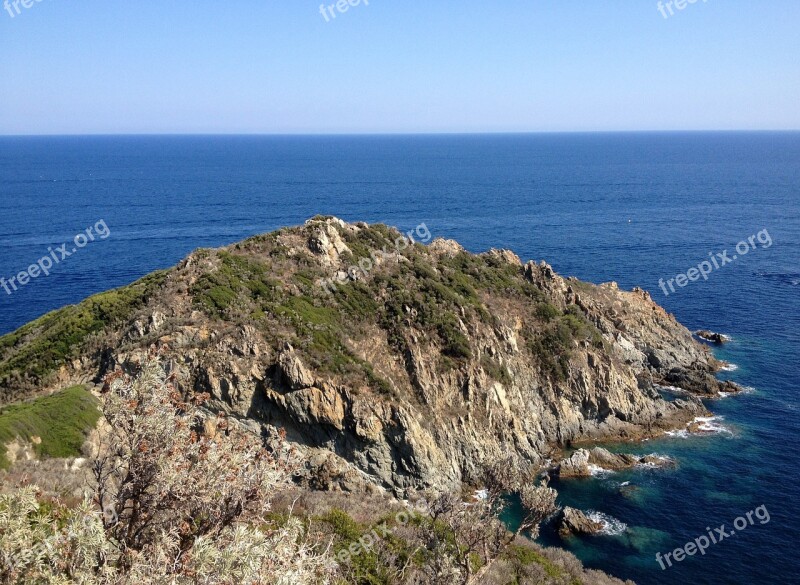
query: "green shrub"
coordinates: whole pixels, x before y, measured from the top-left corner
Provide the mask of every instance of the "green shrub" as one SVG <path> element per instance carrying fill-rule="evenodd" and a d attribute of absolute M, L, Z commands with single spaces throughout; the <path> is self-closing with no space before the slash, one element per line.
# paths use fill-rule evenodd
<path fill-rule="evenodd" d="M 100 415 L 97 399 L 82 386 L 69 388 L 55 394 L 30 401 L 7 406 L 0 411 L 0 468 L 6 468 L 9 464 L 5 445 L 18 437 L 26 441 L 31 441 L 33 437 L 39 437 L 42 441 L 33 445 L 38 456 L 49 458 L 62 458 L 79 456 L 87 435 L 95 426 Z"/>
<path fill-rule="evenodd" d="M 511 385 L 512 379 L 506 367 L 501 365 L 491 358 L 487 356 L 483 356 L 481 359 L 481 365 L 485 372 L 492 378 L 507 386 Z"/>
<path fill-rule="evenodd" d="M 541 302 L 537 307 L 537 315 L 541 318 L 546 321 L 550 321 L 560 316 L 562 312 L 556 307 L 548 302 Z"/>
<path fill-rule="evenodd" d="M 220 264 L 216 270 L 202 275 L 193 285 L 190 291 L 195 303 L 209 315 L 223 318 L 239 299 L 249 299 L 258 305 L 276 301 L 281 284 L 270 277 L 267 267 L 262 263 L 242 255 L 232 254 L 226 251 L 217 251 Z"/>
<path fill-rule="evenodd" d="M 337 537 L 347 542 L 356 541 L 363 535 L 366 528 L 357 523 L 351 516 L 341 509 L 334 508 L 327 513 L 319 517 L 318 520 L 328 525 Z"/>
<path fill-rule="evenodd" d="M 547 575 L 551 577 L 559 577 L 565 574 L 565 571 L 559 567 L 543 555 L 535 550 L 524 546 L 516 545 L 511 545 L 505 555 L 509 559 L 514 561 L 520 565 L 525 566 L 535 564 L 541 565 Z"/>

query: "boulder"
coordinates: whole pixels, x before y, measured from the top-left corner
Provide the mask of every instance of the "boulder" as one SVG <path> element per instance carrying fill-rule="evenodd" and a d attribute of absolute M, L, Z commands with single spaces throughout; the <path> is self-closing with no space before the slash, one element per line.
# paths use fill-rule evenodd
<path fill-rule="evenodd" d="M 589 452 L 584 449 L 579 449 L 568 458 L 562 461 L 557 468 L 557 472 L 560 477 L 586 477 L 591 475 L 589 467 Z"/>
<path fill-rule="evenodd" d="M 631 467 L 639 463 L 639 458 L 633 455 L 625 454 L 616 454 L 612 453 L 607 450 L 600 447 L 595 447 L 589 453 L 589 463 L 607 470 L 618 470 Z"/>

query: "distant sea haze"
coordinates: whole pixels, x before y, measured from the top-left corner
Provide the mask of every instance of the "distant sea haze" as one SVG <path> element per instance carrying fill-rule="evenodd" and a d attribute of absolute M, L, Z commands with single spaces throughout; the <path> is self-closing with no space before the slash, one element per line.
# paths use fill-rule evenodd
<path fill-rule="evenodd" d="M 675 470 L 638 469 L 597 475 L 587 480 L 555 482 L 563 504 L 588 511 L 621 529 L 607 535 L 573 541 L 568 547 L 589 565 L 644 585 L 667 583 L 795 583 L 800 561 L 787 547 L 799 541 L 800 451 L 789 447 L 799 435 L 797 385 L 800 374 L 800 133 L 673 133 L 432 136 L 206 137 L 0 137 L 0 277 L 19 275 L 48 252 L 104 219 L 112 235 L 94 242 L 8 296 L 0 288 L 0 331 L 7 333 L 50 310 L 134 280 L 155 269 L 172 266 L 196 248 L 221 246 L 325 213 L 351 221 L 386 222 L 406 233 L 424 224 L 432 237 L 453 238 L 474 253 L 496 247 L 510 249 L 524 259 L 547 260 L 558 272 L 597 282 L 616 280 L 622 288 L 642 287 L 690 329 L 710 329 L 730 336 L 731 342 L 715 350 L 720 358 L 737 366 L 722 374 L 752 389 L 745 394 L 708 402 L 715 419 L 702 422 L 705 437 L 679 431 L 662 440 L 621 447 L 628 451 L 669 455 L 679 462 Z M 663 572 L 655 556 L 674 550 L 763 505 L 771 515 L 769 523 L 753 525 L 698 555 L 688 556 Z M 659 284 L 697 267 L 713 253 L 729 251 L 752 236 L 757 247 L 708 275 L 665 295 Z M 548 544 L 565 544 L 545 529 L 541 539 Z M 762 229 L 771 237 L 769 247 L 759 245 Z"/>

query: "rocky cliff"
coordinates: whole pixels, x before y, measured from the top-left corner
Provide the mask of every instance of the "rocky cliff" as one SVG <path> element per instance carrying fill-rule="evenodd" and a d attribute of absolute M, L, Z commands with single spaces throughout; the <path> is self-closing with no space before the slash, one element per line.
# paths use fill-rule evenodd
<path fill-rule="evenodd" d="M 651 436 L 685 424 L 706 412 L 696 395 L 715 395 L 722 387 L 713 375 L 721 364 L 643 290 L 622 291 L 613 283 L 597 286 L 557 275 L 546 263 L 523 262 L 509 250 L 472 255 L 454 241 L 436 240 L 426 246 L 383 225 L 349 224 L 331 217 L 315 217 L 300 227 L 285 229 L 218 250 L 198 250 L 174 268 L 44 317 L 0 339 L 0 390 L 4 402 L 80 382 L 98 382 L 113 369 L 130 367 L 143 350 L 156 346 L 184 392 L 210 392 L 213 407 L 263 433 L 283 426 L 291 440 L 309 451 L 312 463 L 307 480 L 316 487 L 380 485 L 398 494 L 427 487 L 446 489 L 475 479 L 481 464 L 511 455 L 537 464 L 545 461 L 557 447 L 580 441 Z M 666 401 L 655 387 L 659 383 L 689 390 L 688 398 Z"/>

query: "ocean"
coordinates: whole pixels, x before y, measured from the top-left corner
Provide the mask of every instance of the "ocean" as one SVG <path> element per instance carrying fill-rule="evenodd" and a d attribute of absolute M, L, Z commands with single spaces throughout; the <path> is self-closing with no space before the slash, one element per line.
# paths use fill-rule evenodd
<path fill-rule="evenodd" d="M 800 133 L 639 133 L 448 136 L 190 137 L 0 137 L 0 278 L 0 333 L 7 333 L 48 311 L 173 265 L 197 247 L 217 247 L 326 213 L 351 221 L 383 222 L 407 230 L 424 223 L 434 236 L 456 239 L 472 252 L 509 247 L 523 259 L 546 260 L 560 273 L 599 283 L 614 280 L 623 288 L 643 287 L 690 329 L 709 328 L 732 338 L 717 354 L 737 367 L 722 374 L 749 388 L 748 393 L 708 402 L 714 417 L 705 436 L 679 434 L 638 444 L 613 446 L 617 450 L 670 455 L 678 461 L 677 469 L 640 469 L 556 483 L 561 503 L 589 511 L 606 520 L 609 533 L 564 543 L 546 526 L 541 541 L 564 545 L 589 565 L 644 585 L 667 583 L 720 584 L 800 582 L 798 503 L 800 492 L 800 399 Z M 655 559 L 723 525 L 729 534 L 735 519 L 762 508 L 754 523 L 664 570 Z M 45 257 L 53 258 L 53 267 L 24 283 L 10 279 Z M 703 277 L 689 270 L 718 259 Z"/>

